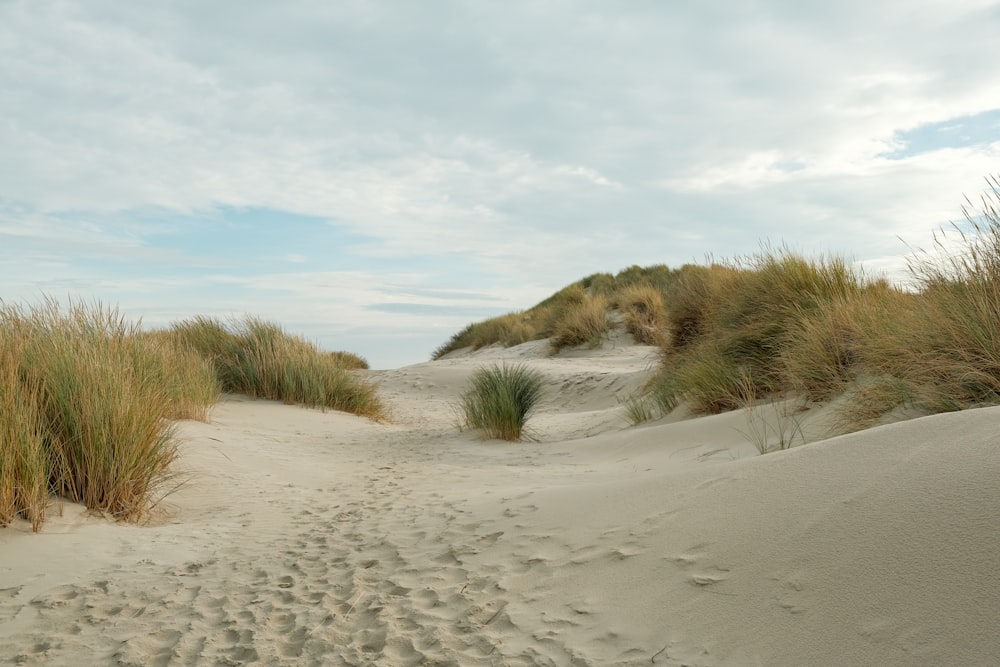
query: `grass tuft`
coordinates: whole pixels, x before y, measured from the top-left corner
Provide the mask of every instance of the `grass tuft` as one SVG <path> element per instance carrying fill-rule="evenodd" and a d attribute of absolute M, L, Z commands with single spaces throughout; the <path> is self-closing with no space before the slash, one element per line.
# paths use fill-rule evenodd
<path fill-rule="evenodd" d="M 169 469 L 178 452 L 171 419 L 204 419 L 222 389 L 375 416 L 383 413 L 374 389 L 344 369 L 345 358 L 323 353 L 304 340 L 285 334 L 279 327 L 249 317 L 236 331 L 208 318 L 197 318 L 166 331 L 145 332 L 114 309 L 99 304 L 69 303 L 67 307 L 49 298 L 32 308 L 0 304 L 0 526 L 22 517 L 39 530 L 52 493 L 122 521 L 140 521 L 149 514 L 174 476 Z"/>
<path fill-rule="evenodd" d="M 3 333 L 19 339 L 17 354 L 5 354 L 5 383 L 12 384 L 11 368 L 27 399 L 20 406 L 4 403 L 4 420 L 17 424 L 12 440 L 22 462 L 21 469 L 40 470 L 45 462 L 45 489 L 113 517 L 131 521 L 142 519 L 158 500 L 160 489 L 171 476 L 167 468 L 177 454 L 166 412 L 176 403 L 162 381 L 169 369 L 156 365 L 163 360 L 145 337 L 138 335 L 137 326 L 126 322 L 116 309 L 72 303 L 65 309 L 49 299 L 30 312 L 7 307 L 3 320 Z M 37 484 L 21 491 L 22 508 L 40 493 Z M 36 517 L 35 511 L 18 511 Z"/>
<path fill-rule="evenodd" d="M 176 324 L 172 330 L 180 339 L 212 363 L 222 391 L 320 408 L 327 408 L 349 412 L 377 420 L 385 418 L 385 409 L 373 385 L 351 373 L 344 363 L 356 363 L 342 354 L 324 352 L 304 338 L 286 333 L 280 326 L 253 316 L 247 316 L 228 325 L 211 318 L 199 317 Z"/>
<path fill-rule="evenodd" d="M 748 376 L 743 379 L 743 406 L 746 416 L 748 430 L 742 434 L 753 443 L 760 455 L 776 451 L 781 451 L 791 448 L 797 441 L 801 444 L 805 442 L 805 436 L 797 415 L 805 409 L 803 401 L 787 400 L 780 398 L 771 401 L 764 405 L 760 403 L 755 395 L 755 385 Z"/>
<path fill-rule="evenodd" d="M 485 439 L 521 440 L 527 419 L 536 406 L 542 394 L 544 376 L 522 364 L 502 365 L 478 368 L 472 375 L 470 388 L 461 396 L 460 410 L 465 426 L 479 430 Z"/>

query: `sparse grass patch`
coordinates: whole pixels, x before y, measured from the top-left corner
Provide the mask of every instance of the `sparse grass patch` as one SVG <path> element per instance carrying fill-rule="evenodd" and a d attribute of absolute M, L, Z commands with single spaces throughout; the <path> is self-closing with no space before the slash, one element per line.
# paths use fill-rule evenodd
<path fill-rule="evenodd" d="M 800 444 L 805 443 L 805 436 L 797 415 L 804 409 L 801 402 L 779 398 L 762 404 L 756 399 L 754 383 L 748 377 L 743 379 L 743 408 L 746 415 L 748 431 L 743 434 L 750 440 L 761 455 L 776 451 L 786 450 L 793 446 L 797 439 Z"/>
<path fill-rule="evenodd" d="M 540 373 L 522 364 L 502 364 L 477 369 L 472 375 L 470 388 L 462 395 L 460 409 L 464 425 L 481 431 L 483 437 L 517 441 L 521 439 L 527 419 L 536 406 L 541 396 L 544 378 Z"/>
<path fill-rule="evenodd" d="M 631 425 L 635 426 L 657 418 L 662 414 L 659 406 L 655 398 L 648 394 L 632 395 L 623 402 L 627 419 Z"/>

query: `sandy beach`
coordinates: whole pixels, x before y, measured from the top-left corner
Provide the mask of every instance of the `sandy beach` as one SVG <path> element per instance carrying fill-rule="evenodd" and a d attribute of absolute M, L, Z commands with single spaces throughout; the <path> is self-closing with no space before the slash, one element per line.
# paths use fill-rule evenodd
<path fill-rule="evenodd" d="M 209 423 L 181 422 L 175 427 L 182 444 L 174 487 L 147 526 L 114 524 L 71 504 L 56 504 L 38 535 L 22 522 L 0 530 L 0 663 L 35 665 L 629 665 L 714 666 L 1000 665 L 1000 486 L 999 407 L 908 420 L 837 438 L 823 439 L 823 409 L 801 416 L 810 443 L 761 457 L 750 440 L 745 412 L 691 418 L 682 412 L 638 427 L 629 426 L 622 403 L 653 371 L 657 351 L 618 334 L 598 349 L 571 350 L 549 357 L 544 342 L 454 353 L 438 361 L 368 373 L 392 410 L 390 423 L 228 395 L 213 409 Z M 522 360 L 546 375 L 544 400 L 529 422 L 531 442 L 484 441 L 458 428 L 455 403 L 474 369 L 497 360 Z"/>

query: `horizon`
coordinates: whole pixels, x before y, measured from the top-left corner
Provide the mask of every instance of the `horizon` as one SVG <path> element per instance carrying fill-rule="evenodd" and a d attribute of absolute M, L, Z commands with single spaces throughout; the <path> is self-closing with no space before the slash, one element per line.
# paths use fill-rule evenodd
<path fill-rule="evenodd" d="M 817 8 L 778 2 L 741 10 L 719 4 L 680 6 L 641 3 L 611 8 L 599 3 L 487 4 L 328 3 L 302 0 L 280 4 L 220 2 L 207 6 L 135 7 L 113 3 L 0 3 L 1 124 L 0 239 L 4 302 L 34 304 L 42 297 L 102 302 L 153 329 L 197 315 L 225 318 L 253 313 L 329 349 L 359 353 L 376 369 L 429 361 L 433 351 L 470 322 L 526 308 L 587 275 L 657 264 L 671 266 L 752 255 L 765 243 L 784 244 L 806 256 L 842 255 L 872 273 L 902 281 L 910 248 L 929 247 L 934 231 L 961 217 L 966 195 L 975 204 L 1000 162 L 1000 91 L 990 57 L 1000 20 L 1000 3 L 975 0 L 947 3 L 845 3 Z"/>

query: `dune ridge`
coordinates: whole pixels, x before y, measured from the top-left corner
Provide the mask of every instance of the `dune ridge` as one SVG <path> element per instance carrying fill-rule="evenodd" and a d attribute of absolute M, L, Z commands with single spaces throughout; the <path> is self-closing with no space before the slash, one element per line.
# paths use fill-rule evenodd
<path fill-rule="evenodd" d="M 434 362 L 365 374 L 377 385 L 393 419 L 385 422 L 227 395 L 214 409 L 209 423 L 179 422 L 183 483 L 148 526 L 114 525 L 66 503 L 35 536 L 23 522 L 0 531 L 0 663 L 24 664 L 165 665 L 689 665 L 990 665 L 1000 661 L 999 487 L 1000 455 L 994 438 L 1000 408 L 986 408 L 901 422 L 838 438 L 820 440 L 822 414 L 803 417 L 810 444 L 758 457 L 742 411 L 687 420 L 680 414 L 629 429 L 621 403 L 653 373 L 657 351 L 618 333 L 595 350 L 574 349 L 549 357 L 546 341 L 453 352 Z M 529 423 L 533 442 L 486 442 L 458 429 L 454 404 L 468 376 L 480 365 L 508 359 L 524 361 L 547 377 L 543 404 Z"/>

